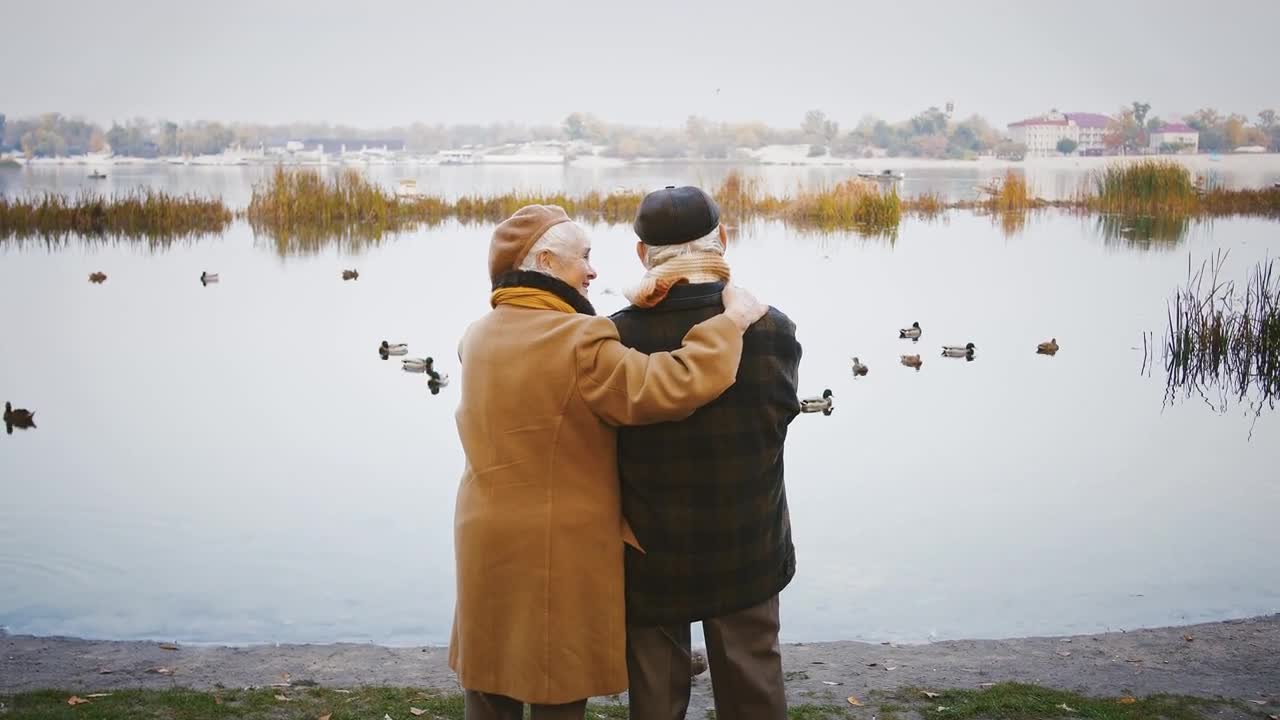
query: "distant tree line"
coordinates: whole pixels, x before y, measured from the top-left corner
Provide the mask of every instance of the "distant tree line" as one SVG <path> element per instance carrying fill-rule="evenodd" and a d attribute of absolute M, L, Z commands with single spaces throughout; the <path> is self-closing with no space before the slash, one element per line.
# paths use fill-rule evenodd
<path fill-rule="evenodd" d="M 1272 109 L 1261 110 L 1252 123 L 1246 115 L 1234 113 L 1223 115 L 1213 108 L 1202 108 L 1180 120 L 1199 133 L 1198 147 L 1203 152 L 1229 152 L 1243 146 L 1259 146 L 1274 152 L 1280 152 L 1280 116 Z M 1135 151 L 1149 146 L 1150 136 L 1169 122 L 1157 116 L 1149 116 L 1151 108 L 1150 103 L 1135 101 L 1130 106 L 1121 108 L 1112 118 L 1103 142 L 1112 151 Z M 1163 150 L 1176 150 L 1170 147 Z"/>
<path fill-rule="evenodd" d="M 140 118 L 113 122 L 107 129 L 83 119 L 54 113 L 9 120 L 0 112 L 0 151 L 17 151 L 29 157 L 67 156 L 109 150 L 116 154 L 147 158 L 218 153 L 234 145 L 249 148 L 278 145 L 294 139 L 309 143 L 318 138 L 342 138 L 349 144 L 384 141 L 400 142 L 410 152 L 427 153 L 470 146 L 491 146 L 538 141 L 574 141 L 603 147 L 602 154 L 627 159 L 642 157 L 665 159 L 738 159 L 734 153 L 776 144 L 809 145 L 809 156 L 866 157 L 879 155 L 933 158 L 966 158 L 989 154 L 1018 157 L 1026 150 L 1008 141 L 1002 131 L 977 114 L 958 120 L 937 107 L 930 107 L 909 118 L 892 123 L 870 114 L 862 117 L 852 129 L 844 128 L 820 109 L 809 110 L 796 127 L 778 128 L 756 122 L 742 123 L 717 122 L 691 115 L 681 128 L 655 128 L 609 123 L 589 113 L 573 112 L 558 126 L 532 126 L 509 123 L 444 125 L 420 123 L 373 130 L 325 123 L 266 124 L 156 121 Z M 1280 121 L 1275 110 L 1263 110 L 1252 123 L 1240 114 L 1223 115 L 1208 107 L 1182 119 L 1200 133 L 1200 148 L 1205 151 L 1228 151 L 1244 145 L 1258 145 L 1280 152 Z M 1136 102 L 1115 114 L 1104 141 L 1113 151 L 1134 150 L 1146 147 L 1150 133 L 1164 124 L 1147 103 Z"/>

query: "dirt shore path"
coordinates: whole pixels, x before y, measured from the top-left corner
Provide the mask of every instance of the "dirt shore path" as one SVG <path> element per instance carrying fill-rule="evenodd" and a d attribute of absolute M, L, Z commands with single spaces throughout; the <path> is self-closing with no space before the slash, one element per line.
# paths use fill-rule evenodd
<path fill-rule="evenodd" d="M 947 641 L 923 645 L 896 645 L 843 642 L 786 645 L 783 649 L 789 697 L 792 703 L 842 703 L 847 696 L 903 688 L 976 688 L 985 682 L 1020 681 L 1092 695 L 1146 695 L 1163 692 L 1266 702 L 1257 709 L 1280 713 L 1280 614 L 1218 623 L 1063 638 Z M 0 634 L 0 694 L 48 688 L 90 692 L 122 688 L 163 688 L 177 686 L 196 688 L 265 686 L 287 681 L 297 685 L 317 684 L 327 687 L 383 685 L 455 690 L 458 686 L 446 663 L 446 650 L 438 647 L 398 648 L 356 644 L 229 647 L 182 647 L 173 651 L 153 642 L 120 642 Z M 700 718 L 712 704 L 710 684 L 705 674 L 695 681 L 690 717 Z"/>

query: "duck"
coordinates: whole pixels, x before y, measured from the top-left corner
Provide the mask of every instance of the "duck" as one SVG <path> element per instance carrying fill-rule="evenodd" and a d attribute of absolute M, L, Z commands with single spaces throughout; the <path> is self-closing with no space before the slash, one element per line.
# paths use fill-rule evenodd
<path fill-rule="evenodd" d="M 29 428 L 35 428 L 34 417 L 34 412 L 29 410 L 20 408 L 14 409 L 10 402 L 6 401 L 3 419 L 6 426 L 6 431 L 11 434 L 13 426 L 24 429 Z"/>
<path fill-rule="evenodd" d="M 438 388 L 448 386 L 449 382 L 449 375 L 440 373 L 433 371 L 428 371 L 431 376 L 428 381 L 428 385 Z"/>
<path fill-rule="evenodd" d="M 920 355 L 900 355 L 900 363 L 905 366 L 914 368 L 918 371 L 921 367 L 923 363 Z"/>
<path fill-rule="evenodd" d="M 1038 345 L 1037 352 L 1039 354 L 1054 355 L 1060 349 L 1055 337 L 1047 342 L 1043 342 Z"/>
<path fill-rule="evenodd" d="M 107 279 L 107 274 L 100 272 L 96 271 L 89 274 L 89 281 L 96 284 L 99 284 L 103 282 Z"/>
<path fill-rule="evenodd" d="M 969 357 L 973 355 L 976 349 L 975 344 L 971 342 L 963 346 L 943 346 L 942 354 L 946 357 L 954 357 L 958 358 Z"/>
<path fill-rule="evenodd" d="M 217 273 L 201 272 L 200 279 L 201 283 L 205 285 L 209 283 L 215 283 L 219 281 L 219 277 Z"/>
<path fill-rule="evenodd" d="M 851 368 L 854 375 L 859 376 L 864 376 L 868 373 L 869 369 L 865 364 L 861 363 L 860 359 L 856 356 L 851 358 Z"/>
<path fill-rule="evenodd" d="M 385 340 L 383 340 L 378 348 L 381 355 L 405 355 L 407 352 L 407 344 L 402 343 L 392 344 Z"/>
<path fill-rule="evenodd" d="M 911 327 L 898 330 L 900 339 L 920 339 L 922 332 L 921 325 L 917 322 L 913 322 Z"/>
<path fill-rule="evenodd" d="M 342 280 L 358 280 L 359 274 L 358 270 L 355 269 L 349 270 L 344 269 L 342 272 Z"/>
<path fill-rule="evenodd" d="M 433 369 L 433 358 L 428 357 L 424 358 L 407 358 L 402 361 L 403 370 L 415 372 L 426 372 L 431 373 L 434 379 L 437 374 Z"/>
<path fill-rule="evenodd" d="M 825 415 L 830 415 L 833 410 L 833 392 L 829 389 L 825 389 L 821 397 L 807 398 L 800 400 L 800 406 L 801 412 L 810 413 L 821 412 Z"/>

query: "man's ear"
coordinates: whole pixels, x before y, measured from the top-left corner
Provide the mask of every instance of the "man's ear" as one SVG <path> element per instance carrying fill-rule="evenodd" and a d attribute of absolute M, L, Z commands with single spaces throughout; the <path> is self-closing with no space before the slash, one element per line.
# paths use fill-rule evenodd
<path fill-rule="evenodd" d="M 644 264 L 646 260 L 646 248 L 645 244 L 641 241 L 637 241 L 636 245 L 636 249 L 637 255 L 642 264 Z"/>

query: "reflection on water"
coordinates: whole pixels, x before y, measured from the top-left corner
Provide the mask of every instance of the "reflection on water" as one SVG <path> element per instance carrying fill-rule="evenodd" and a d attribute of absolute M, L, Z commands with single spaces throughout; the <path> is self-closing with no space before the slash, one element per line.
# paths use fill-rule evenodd
<path fill-rule="evenodd" d="M 1188 236 L 1193 222 L 1191 218 L 1183 216 L 1131 216 L 1104 214 L 1094 217 L 1096 233 L 1109 243 L 1117 243 L 1149 250 L 1154 249 L 1170 250 L 1175 248 Z"/>
<path fill-rule="evenodd" d="M 452 509 L 463 460 L 456 436 L 457 345 L 466 326 L 489 309 L 486 255 L 491 226 L 450 223 L 356 247 L 326 243 L 277 263 L 246 224 L 233 224 L 219 241 L 175 246 L 157 255 L 118 245 L 72 243 L 53 254 L 32 246 L 8 246 L 0 263 L 0 287 L 25 303 L 3 313 L 0 393 L 39 411 L 39 430 L 0 437 L 0 624 L 15 632 L 211 642 L 447 642 L 453 596 Z M 794 319 L 804 351 L 800 383 L 806 398 L 830 388 L 840 412 L 797 420 L 789 436 L 785 466 L 800 571 L 783 598 L 783 640 L 943 638 L 1068 633 L 1217 619 L 1280 611 L 1280 526 L 1278 413 L 1244 419 L 1187 402 L 1165 407 L 1163 383 L 1135 377 L 1135 337 L 1167 324 L 1165 297 L 1186 278 L 1186 258 L 1101 238 L 1093 221 L 1047 211 L 1031 218 L 1014 242 L 987 218 L 957 212 L 944 222 L 904 221 L 892 243 L 841 233 L 811 235 L 768 221 L 742 227 L 727 252 L 735 279 Z M 1223 277 L 1239 277 L 1276 246 L 1275 223 L 1233 218 L 1189 234 L 1182 246 L 1197 255 L 1230 248 Z M 619 292 L 642 274 L 629 227 L 592 225 L 595 306 L 606 314 L 626 304 Z M 944 343 L 981 348 L 981 361 L 937 356 Z M 401 358 L 433 358 L 432 372 L 403 372 Z M 404 356 L 375 355 L 383 340 L 409 344 Z M 1052 359 L 1032 351 L 1050 336 L 1063 346 Z M 898 336 L 914 320 L 924 329 L 918 345 Z M 215 269 L 222 281 L 205 289 L 192 280 Z M 864 378 L 849 372 L 852 355 L 872 369 Z M 96 270 L 111 276 L 102 286 L 84 282 Z M 928 372 L 899 364 L 913 354 Z M 349 268 L 359 268 L 359 282 L 342 281 Z"/>

